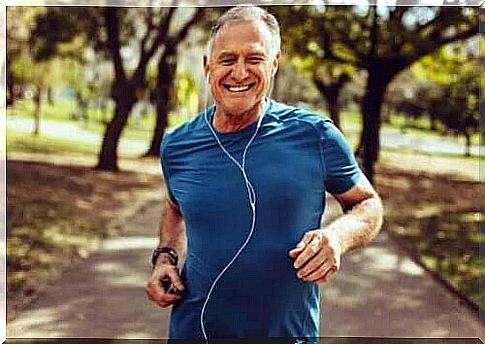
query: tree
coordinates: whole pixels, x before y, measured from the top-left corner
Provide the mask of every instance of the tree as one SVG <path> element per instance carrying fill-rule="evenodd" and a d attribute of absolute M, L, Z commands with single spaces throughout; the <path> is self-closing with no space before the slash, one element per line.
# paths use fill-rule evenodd
<path fill-rule="evenodd" d="M 283 39 L 289 55 L 291 63 L 303 72 L 308 72 L 313 82 L 325 100 L 329 114 L 336 126 L 340 128 L 340 96 L 344 86 L 350 82 L 355 72 L 355 67 L 351 64 L 325 60 L 323 55 L 320 50 L 318 45 L 313 42 L 306 44 L 308 31 L 305 26 L 295 19 L 291 14 L 292 9 L 286 8 L 280 8 L 275 10 L 275 14 L 279 16 L 282 20 L 283 29 L 286 29 Z M 317 6 L 312 8 L 307 8 L 308 13 L 321 13 Z"/>
<path fill-rule="evenodd" d="M 35 16 L 42 13 L 42 9 L 34 7 L 18 7 L 12 6 L 7 8 L 6 14 L 7 18 L 6 22 L 7 26 L 6 36 L 7 40 L 7 61 L 6 65 L 7 83 L 7 106 L 12 106 L 17 98 L 21 98 L 28 82 L 25 70 L 18 67 L 24 65 L 26 59 L 32 59 L 31 49 L 29 47 L 30 33 L 33 25 Z"/>
<path fill-rule="evenodd" d="M 273 81 L 274 86 L 270 95 L 276 100 L 292 104 L 310 104 L 315 107 L 324 106 L 320 93 L 311 79 L 311 72 L 301 67 L 300 62 L 296 60 L 296 58 L 291 59 L 287 56 L 283 55 L 279 63 L 278 71 Z"/>
<path fill-rule="evenodd" d="M 176 16 L 176 12 L 184 12 L 175 7 L 163 8 L 118 8 L 114 7 L 98 8 L 69 8 L 69 17 L 64 14 L 65 9 L 52 7 L 48 10 L 46 14 L 37 18 L 36 35 L 35 43 L 40 57 L 44 58 L 49 56 L 61 54 L 63 44 L 79 44 L 78 54 L 82 54 L 84 46 L 88 45 L 111 61 L 114 72 L 114 78 L 111 88 L 111 97 L 115 102 L 114 113 L 111 120 L 106 126 L 96 169 L 112 171 L 118 171 L 118 160 L 117 149 L 122 132 L 126 125 L 131 111 L 138 99 L 138 95 L 146 85 L 146 74 L 148 66 L 155 55 L 161 52 L 172 49 L 170 44 L 176 45 L 182 31 L 189 29 L 183 27 L 181 31 L 173 32 L 172 28 L 180 18 Z M 194 12 L 200 17 L 200 8 Z M 164 85 L 166 80 L 161 80 Z M 192 18 L 186 22 L 190 23 Z"/>
<path fill-rule="evenodd" d="M 203 10 L 198 8 L 189 20 L 175 33 L 168 38 L 165 48 L 158 61 L 158 75 L 155 95 L 156 101 L 156 114 L 157 112 L 156 122 L 150 146 L 144 156 L 160 156 L 160 146 L 162 137 L 167 125 L 167 120 L 170 103 L 173 91 L 173 83 L 177 67 L 177 50 L 180 43 L 184 41 L 188 34 L 191 27 L 197 23 L 202 18 Z"/>
<path fill-rule="evenodd" d="M 340 128 L 340 95 L 345 85 L 350 82 L 352 73 L 349 68 L 340 68 L 337 66 L 330 64 L 326 64 L 316 70 L 313 74 L 313 81 L 326 101 L 328 110 L 331 118 L 336 126 Z M 324 71 L 319 73 L 322 68 Z"/>
<path fill-rule="evenodd" d="M 43 98 L 48 98 L 48 90 L 62 83 L 68 62 L 66 57 L 61 57 L 51 56 L 40 61 L 38 60 L 37 51 L 31 44 L 33 35 L 32 32 L 34 25 L 34 18 L 44 13 L 43 9 L 37 8 L 31 8 L 11 7 L 7 14 L 9 18 L 8 45 L 7 55 L 8 63 L 7 68 L 9 95 L 8 106 L 13 105 L 16 98 L 28 93 L 34 101 L 34 110 L 33 114 L 34 122 L 34 127 L 33 132 L 37 136 L 40 132 L 41 111 Z"/>
<path fill-rule="evenodd" d="M 363 119 L 363 127 L 361 137 L 361 155 L 363 159 L 364 171 L 368 178 L 373 182 L 374 172 L 374 164 L 378 159 L 380 147 L 379 133 L 381 122 L 381 110 L 385 92 L 390 82 L 400 73 L 422 57 L 434 53 L 443 45 L 468 38 L 478 33 L 478 8 L 436 7 L 406 7 L 334 6 L 316 7 L 295 6 L 287 8 L 287 13 L 282 19 L 284 25 L 299 25 L 303 36 L 307 38 L 298 44 L 314 50 L 313 54 L 320 55 L 324 60 L 350 64 L 367 72 L 367 81 L 366 90 L 361 103 L 361 112 Z"/>
<path fill-rule="evenodd" d="M 464 135 L 466 143 L 465 150 L 465 155 L 470 156 L 471 134 L 478 131 L 479 124 L 480 77 L 477 72 L 480 68 L 478 52 L 478 47 L 479 38 L 462 43 L 445 46 L 436 53 L 423 59 L 411 70 L 415 78 L 427 81 L 428 87 L 422 89 L 420 102 L 422 107 L 430 116 L 443 124 L 447 129 Z"/>

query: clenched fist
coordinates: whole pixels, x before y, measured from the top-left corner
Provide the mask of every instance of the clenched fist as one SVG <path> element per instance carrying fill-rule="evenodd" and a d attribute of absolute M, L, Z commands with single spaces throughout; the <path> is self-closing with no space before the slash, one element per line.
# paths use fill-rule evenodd
<path fill-rule="evenodd" d="M 289 256 L 295 260 L 293 265 L 297 272 L 297 277 L 306 282 L 311 282 L 320 283 L 327 282 L 331 276 L 338 272 L 340 265 L 341 249 L 339 241 L 335 234 L 320 229 L 316 229 L 306 233 L 296 247 L 289 252 Z"/>
<path fill-rule="evenodd" d="M 184 290 L 184 286 L 181 280 L 177 266 L 167 262 L 163 262 L 156 265 L 152 272 L 150 277 L 146 285 L 145 290 L 149 299 L 155 303 L 162 307 L 168 307 L 178 300 L 182 298 L 181 292 Z M 172 285 L 176 288 L 176 292 L 171 292 L 163 286 L 164 284 L 168 286 Z"/>

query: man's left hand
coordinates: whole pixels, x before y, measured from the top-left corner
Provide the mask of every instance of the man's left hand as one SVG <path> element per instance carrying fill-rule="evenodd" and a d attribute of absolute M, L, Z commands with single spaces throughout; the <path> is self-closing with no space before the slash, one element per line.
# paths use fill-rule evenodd
<path fill-rule="evenodd" d="M 328 281 L 331 276 L 338 272 L 340 265 L 341 249 L 339 241 L 336 235 L 331 232 L 327 232 L 321 229 L 308 231 L 297 246 L 289 252 L 289 256 L 295 260 L 293 265 L 297 272 L 297 277 L 306 282 L 324 283 Z"/>

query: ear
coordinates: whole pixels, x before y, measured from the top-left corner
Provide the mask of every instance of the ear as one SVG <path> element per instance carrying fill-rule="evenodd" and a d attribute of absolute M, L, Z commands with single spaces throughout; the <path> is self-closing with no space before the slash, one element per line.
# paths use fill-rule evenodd
<path fill-rule="evenodd" d="M 203 57 L 203 68 L 205 77 L 207 80 L 209 73 L 209 64 L 208 57 L 209 56 L 205 55 Z"/>
<path fill-rule="evenodd" d="M 279 63 L 279 61 L 281 57 L 281 52 L 282 51 L 278 50 L 272 63 L 272 75 L 273 77 L 276 73 L 278 69 Z"/>

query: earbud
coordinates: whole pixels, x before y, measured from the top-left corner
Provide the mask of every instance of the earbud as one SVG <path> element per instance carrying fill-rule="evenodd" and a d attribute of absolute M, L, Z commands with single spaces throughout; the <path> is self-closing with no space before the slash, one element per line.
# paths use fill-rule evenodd
<path fill-rule="evenodd" d="M 209 80 L 209 74 L 207 74 L 206 79 L 206 83 L 209 84 L 210 83 Z"/>
<path fill-rule="evenodd" d="M 274 77 L 277 71 L 276 67 L 275 69 L 274 67 L 272 70 L 272 77 Z"/>

